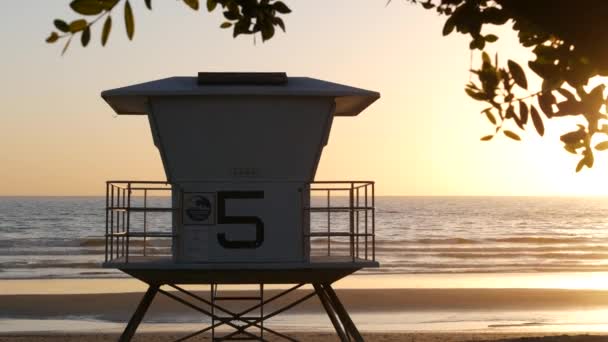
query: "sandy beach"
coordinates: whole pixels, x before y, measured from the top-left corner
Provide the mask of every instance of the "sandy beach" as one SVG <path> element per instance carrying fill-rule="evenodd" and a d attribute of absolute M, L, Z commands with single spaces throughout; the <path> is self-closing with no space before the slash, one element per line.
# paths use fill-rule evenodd
<path fill-rule="evenodd" d="M 460 333 L 366 333 L 362 334 L 366 341 L 375 342 L 479 342 L 487 341 L 498 342 L 603 342 L 608 341 L 608 335 L 591 335 L 587 334 L 571 336 L 566 335 L 534 336 L 534 334 L 482 334 Z M 75 334 L 71 335 L 63 334 L 23 334 L 21 335 L 0 335 L 0 341 L 13 342 L 24 342 L 28 341 L 39 342 L 57 342 L 61 341 L 70 342 L 84 341 L 89 342 L 117 341 L 119 334 Z M 301 341 L 330 342 L 338 342 L 339 340 L 335 335 L 328 333 L 308 333 L 299 332 L 290 335 Z M 175 340 L 183 335 L 172 333 L 143 333 L 135 337 L 132 341 L 146 341 L 155 342 Z M 209 336 L 199 337 L 198 341 L 210 341 Z M 268 336 L 268 341 L 282 341 L 284 340 Z"/>
<path fill-rule="evenodd" d="M 357 283 L 365 285 L 365 277 L 355 277 L 351 282 L 338 286 L 338 294 L 368 341 L 457 342 L 476 341 L 559 342 L 591 342 L 608 341 L 606 325 L 602 319 L 608 307 L 608 291 L 595 289 L 493 288 L 381 288 L 376 278 L 376 287 L 358 288 Z M 141 297 L 145 284 L 125 279 L 88 280 L 66 279 L 62 280 L 0 280 L 0 341 L 115 341 Z M 197 313 L 163 296 L 159 296 L 152 305 L 137 335 L 136 341 L 167 341 L 204 327 L 205 323 Z M 288 315 L 270 325 L 303 341 L 338 341 L 318 301 L 315 297 L 289 311 Z M 302 289 L 285 299 L 268 306 L 269 312 L 289 300 L 307 293 L 311 289 Z M 564 322 L 549 325 L 547 318 L 535 317 L 550 312 Z M 209 296 L 206 287 L 196 286 L 190 288 L 202 297 Z M 230 289 L 230 295 L 247 295 L 251 292 L 246 288 Z M 598 316 L 597 324 L 588 324 L 593 318 L 585 320 L 591 312 Z M 267 291 L 270 296 L 280 290 L 275 288 Z M 491 320 L 476 322 L 487 317 Z M 517 317 L 529 317 L 530 321 Z"/>

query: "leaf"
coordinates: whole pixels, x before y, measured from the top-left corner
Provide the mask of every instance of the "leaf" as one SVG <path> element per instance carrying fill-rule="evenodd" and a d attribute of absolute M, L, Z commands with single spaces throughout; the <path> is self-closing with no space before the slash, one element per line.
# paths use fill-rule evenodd
<path fill-rule="evenodd" d="M 586 158 L 582 158 L 584 159 L 581 159 L 578 163 L 576 167 L 576 172 L 578 173 L 586 163 Z"/>
<path fill-rule="evenodd" d="M 124 16 L 125 24 L 127 35 L 130 41 L 132 39 L 134 35 L 134 18 L 131 6 L 129 0 L 125 1 Z"/>
<path fill-rule="evenodd" d="M 226 19 L 231 20 L 237 20 L 239 19 L 239 15 L 238 11 L 224 11 L 223 14 Z"/>
<path fill-rule="evenodd" d="M 81 43 L 83 47 L 86 47 L 90 41 L 91 36 L 90 27 L 88 26 L 82 31 L 81 36 Z"/>
<path fill-rule="evenodd" d="M 152 10 L 152 4 L 151 0 L 145 0 L 145 4 L 148 9 L 151 10 Z"/>
<path fill-rule="evenodd" d="M 59 38 L 59 36 L 56 32 L 52 32 L 49 36 L 49 37 L 46 38 L 46 42 L 48 43 L 52 43 L 56 42 Z"/>
<path fill-rule="evenodd" d="M 286 14 L 291 12 L 291 11 L 287 5 L 280 1 L 278 1 L 272 4 L 273 9 L 282 14 Z"/>
<path fill-rule="evenodd" d="M 107 42 L 111 31 L 112 25 L 112 20 L 110 16 L 108 16 L 105 21 L 103 26 L 101 39 L 102 45 L 103 46 L 105 46 Z"/>
<path fill-rule="evenodd" d="M 593 89 L 586 97 L 585 95 L 584 103 L 586 111 L 591 112 L 595 112 L 599 111 L 604 102 L 603 92 L 605 88 L 604 84 L 600 84 Z"/>
<path fill-rule="evenodd" d="M 263 26 L 261 32 L 263 41 L 266 41 L 272 38 L 275 32 L 274 26 L 272 24 L 268 24 Z"/>
<path fill-rule="evenodd" d="M 575 155 L 578 154 L 574 145 L 569 144 L 565 144 L 564 147 L 564 149 L 570 153 L 575 154 Z"/>
<path fill-rule="evenodd" d="M 104 8 L 102 4 L 99 0 L 74 0 L 70 3 L 70 7 L 76 12 L 83 15 L 96 15 L 102 12 Z"/>
<path fill-rule="evenodd" d="M 199 0 L 183 0 L 190 8 L 194 10 L 198 10 L 199 8 Z"/>
<path fill-rule="evenodd" d="M 577 115 L 584 112 L 585 108 L 584 104 L 575 100 L 572 101 L 568 100 L 569 101 L 564 101 L 557 104 L 558 110 L 559 111 L 553 114 L 556 116 Z"/>
<path fill-rule="evenodd" d="M 548 118 L 550 118 L 554 115 L 552 106 L 555 102 L 555 97 L 550 93 L 543 93 L 539 95 L 538 94 L 537 98 L 540 108 L 545 114 Z"/>
<path fill-rule="evenodd" d="M 75 33 L 84 29 L 87 27 L 87 21 L 83 19 L 79 19 L 79 20 L 72 21 L 69 25 L 69 30 L 71 33 Z"/>
<path fill-rule="evenodd" d="M 520 65 L 515 62 L 511 60 L 508 60 L 508 65 L 509 71 L 511 74 L 514 80 L 517 85 L 524 89 L 527 89 L 527 80 L 524 72 Z"/>
<path fill-rule="evenodd" d="M 495 117 L 494 117 L 489 109 L 488 110 L 484 110 L 484 113 L 488 119 L 492 124 L 496 125 L 496 121 Z"/>
<path fill-rule="evenodd" d="M 233 33 L 233 37 L 236 37 L 241 34 L 245 34 L 250 33 L 248 27 L 250 26 L 243 20 L 239 20 L 234 24 Z"/>
<path fill-rule="evenodd" d="M 603 141 L 605 142 L 598 143 L 595 147 L 596 150 L 603 151 L 608 149 L 608 141 Z"/>
<path fill-rule="evenodd" d="M 560 138 L 561 141 L 567 144 L 576 144 L 578 143 L 585 138 L 586 133 L 584 129 L 579 127 L 579 129 L 562 135 Z"/>
<path fill-rule="evenodd" d="M 443 28 L 442 32 L 443 36 L 447 36 L 448 35 L 454 30 L 455 26 L 454 21 L 455 21 L 453 16 L 450 16 L 446 21 Z"/>
<path fill-rule="evenodd" d="M 516 117 L 515 112 L 513 105 L 509 105 L 506 111 L 506 115 L 504 116 L 508 119 L 510 118 L 514 118 Z"/>
<path fill-rule="evenodd" d="M 491 60 L 488 54 L 484 51 L 482 53 L 482 59 L 483 63 L 486 63 L 491 65 Z"/>
<path fill-rule="evenodd" d="M 210 12 L 214 11 L 217 5 L 217 0 L 207 0 L 207 2 L 206 4 L 208 12 Z"/>
<path fill-rule="evenodd" d="M 278 17 L 274 17 L 276 18 L 273 18 L 273 22 L 281 28 L 283 32 L 287 32 L 286 31 L 285 25 L 282 19 Z"/>
<path fill-rule="evenodd" d="M 469 47 L 472 50 L 476 49 L 480 50 L 483 50 L 485 46 L 485 40 L 482 38 L 484 37 L 479 36 L 479 37 L 474 39 L 470 42 Z"/>
<path fill-rule="evenodd" d="M 522 139 L 515 133 L 509 130 L 504 130 L 503 132 L 505 136 L 506 136 L 514 140 L 519 141 Z"/>
<path fill-rule="evenodd" d="M 528 120 L 528 116 L 529 112 L 528 108 L 525 102 L 521 101 L 519 101 L 519 108 L 520 118 L 522 125 L 525 125 L 526 124 Z"/>
<path fill-rule="evenodd" d="M 220 28 L 224 29 L 226 28 L 230 28 L 232 25 L 232 23 L 228 22 L 223 22 L 220 26 Z"/>
<path fill-rule="evenodd" d="M 429 0 L 428 2 L 422 3 L 423 8 L 426 9 L 431 9 L 435 7 L 434 3 L 433 5 Z"/>
<path fill-rule="evenodd" d="M 534 106 L 531 106 L 530 109 L 531 118 L 535 128 L 539 135 L 542 136 L 544 135 L 544 127 L 542 119 L 540 116 L 539 112 L 537 110 Z"/>
<path fill-rule="evenodd" d="M 59 19 L 55 19 L 54 21 L 54 25 L 59 31 L 64 32 L 69 32 L 70 29 L 68 24 L 64 21 Z"/>
<path fill-rule="evenodd" d="M 494 136 L 495 135 L 487 135 L 483 137 L 479 140 L 483 141 L 487 141 L 491 140 Z"/>
<path fill-rule="evenodd" d="M 496 42 L 498 40 L 498 36 L 497 36 L 493 34 L 489 34 L 484 37 L 484 38 L 486 42 Z"/>
<path fill-rule="evenodd" d="M 469 88 L 466 88 L 465 91 L 470 97 L 476 100 L 480 101 L 484 101 L 486 100 L 486 96 L 485 93 L 481 92 L 477 92 Z"/>

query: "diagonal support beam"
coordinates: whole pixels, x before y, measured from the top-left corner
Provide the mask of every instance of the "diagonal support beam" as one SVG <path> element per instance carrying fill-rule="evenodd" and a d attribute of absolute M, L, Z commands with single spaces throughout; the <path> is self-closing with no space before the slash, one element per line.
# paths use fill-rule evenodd
<path fill-rule="evenodd" d="M 320 284 L 313 284 L 316 293 L 326 312 L 332 323 L 342 342 L 349 342 L 350 340 L 339 320 L 336 313 L 333 308 L 327 294 L 324 289 Z"/>
<path fill-rule="evenodd" d="M 159 285 L 155 284 L 150 284 L 148 290 L 144 295 L 137 308 L 119 339 L 119 342 L 129 342 L 132 338 L 141 322 L 155 296 L 159 290 Z"/>
<path fill-rule="evenodd" d="M 348 314 L 346 310 L 343 306 L 338 297 L 333 289 L 330 284 L 324 284 L 320 286 L 322 286 L 338 316 L 340 320 L 346 329 L 346 331 L 349 335 L 353 337 L 354 341 L 359 342 L 365 342 L 361 335 L 356 326 Z"/>

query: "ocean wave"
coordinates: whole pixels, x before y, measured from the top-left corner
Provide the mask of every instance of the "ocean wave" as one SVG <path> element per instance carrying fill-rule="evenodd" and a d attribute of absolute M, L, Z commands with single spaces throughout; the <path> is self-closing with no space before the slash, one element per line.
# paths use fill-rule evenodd
<path fill-rule="evenodd" d="M 554 259 L 581 260 L 608 260 L 608 253 L 439 253 L 433 255 L 435 256 L 445 258 L 468 259 L 516 259 L 531 258 Z"/>
<path fill-rule="evenodd" d="M 593 242 L 597 240 L 593 238 L 583 237 L 544 237 L 540 236 L 526 237 L 515 236 L 517 237 L 512 237 L 491 239 L 490 241 L 498 242 L 513 243 L 520 243 L 543 244 L 564 244 L 576 242 L 578 243 L 585 242 Z"/>
<path fill-rule="evenodd" d="M 416 243 L 425 244 L 476 244 L 481 242 L 472 239 L 455 237 L 456 238 L 427 238 L 415 240 Z"/>
<path fill-rule="evenodd" d="M 608 252 L 608 245 L 598 245 L 572 244 L 565 246 L 553 246 L 549 245 L 533 246 L 523 246 L 519 245 L 513 246 L 504 246 L 470 247 L 422 247 L 400 246 L 396 246 L 382 242 L 377 242 L 376 247 L 376 252 L 385 253 L 392 253 L 396 252 L 429 254 L 438 253 L 496 253 L 500 252 L 513 253 L 542 252 Z"/>
<path fill-rule="evenodd" d="M 30 269 L 53 268 L 101 268 L 102 261 L 96 262 L 62 262 L 55 260 L 50 260 L 48 261 L 32 262 L 18 261 L 2 263 L 0 265 L 1 268 L 6 270 L 15 269 Z"/>
<path fill-rule="evenodd" d="M 105 246 L 106 242 L 106 238 L 91 238 L 89 239 L 79 240 L 79 246 L 84 247 L 100 247 Z M 162 239 L 148 238 L 145 244 L 146 246 L 163 247 L 170 247 L 172 243 L 170 239 Z M 131 238 L 129 242 L 129 247 L 144 247 L 144 240 L 141 238 Z"/>

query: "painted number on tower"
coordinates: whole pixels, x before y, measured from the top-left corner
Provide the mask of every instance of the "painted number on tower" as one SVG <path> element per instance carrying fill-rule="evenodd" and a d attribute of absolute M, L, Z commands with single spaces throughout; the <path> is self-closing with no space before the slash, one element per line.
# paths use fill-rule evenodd
<path fill-rule="evenodd" d="M 226 215 L 226 201 L 230 199 L 264 199 L 264 191 L 219 191 L 217 195 L 218 204 L 217 205 L 218 210 L 217 223 L 220 224 L 230 224 L 255 225 L 255 240 L 230 240 L 226 237 L 226 233 L 218 233 L 218 241 L 224 248 L 237 249 L 254 249 L 260 247 L 264 240 L 264 223 L 259 217 L 253 216 L 230 216 Z"/>

